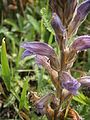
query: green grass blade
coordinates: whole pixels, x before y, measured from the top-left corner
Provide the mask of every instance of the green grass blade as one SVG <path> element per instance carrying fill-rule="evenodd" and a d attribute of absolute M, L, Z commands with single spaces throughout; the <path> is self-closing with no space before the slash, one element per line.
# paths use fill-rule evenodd
<path fill-rule="evenodd" d="M 2 72 L 2 76 L 5 84 L 7 88 L 7 90 L 11 90 L 10 89 L 11 75 L 10 77 L 11 73 L 10 75 L 10 70 L 7 57 L 6 49 L 6 45 L 4 39 L 2 41 L 1 54 L 1 58 Z"/>
<path fill-rule="evenodd" d="M 23 109 L 21 108 L 25 107 L 27 101 L 26 98 L 26 94 L 28 87 L 28 80 L 25 80 L 23 85 L 23 89 L 21 95 L 20 104 L 19 105 L 19 109 Z"/>
<path fill-rule="evenodd" d="M 40 25 L 38 21 L 32 16 L 31 15 L 27 15 L 27 18 L 31 24 L 38 33 L 40 33 Z"/>
<path fill-rule="evenodd" d="M 83 95 L 85 94 L 79 93 L 78 95 L 73 97 L 74 100 L 84 105 L 90 105 L 90 99 L 87 97 Z"/>

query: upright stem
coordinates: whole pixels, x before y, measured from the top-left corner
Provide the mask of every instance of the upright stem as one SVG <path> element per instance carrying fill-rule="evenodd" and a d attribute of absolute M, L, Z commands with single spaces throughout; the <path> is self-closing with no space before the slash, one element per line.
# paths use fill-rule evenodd
<path fill-rule="evenodd" d="M 59 104 L 61 108 L 62 98 L 62 86 L 61 88 L 62 81 L 60 79 L 62 72 L 63 71 L 65 62 L 64 63 L 65 55 L 65 51 L 64 53 L 65 49 L 66 45 L 65 47 L 66 36 L 66 32 L 64 33 L 63 34 L 60 46 L 61 54 L 60 62 L 61 66 L 61 68 L 59 72 L 58 73 L 58 77 L 60 88 L 59 87 L 60 91 L 60 104 Z"/>
<path fill-rule="evenodd" d="M 57 92 L 59 100 L 60 100 L 59 105 L 55 111 L 54 112 L 54 120 L 57 120 L 58 119 L 57 116 L 58 113 L 60 108 L 61 108 L 62 100 L 62 89 L 63 91 L 62 86 L 62 81 L 60 80 L 62 72 L 64 69 L 64 65 L 65 61 L 64 63 L 65 55 L 65 51 L 64 53 L 65 49 L 66 45 L 65 47 L 66 36 L 65 35 L 67 34 L 64 33 L 62 37 L 61 39 L 60 37 L 60 41 L 59 39 L 60 43 L 59 47 L 61 51 L 61 55 L 60 60 L 61 68 L 59 72 L 58 73 L 58 83 L 59 83 L 58 87 L 58 91 Z"/>

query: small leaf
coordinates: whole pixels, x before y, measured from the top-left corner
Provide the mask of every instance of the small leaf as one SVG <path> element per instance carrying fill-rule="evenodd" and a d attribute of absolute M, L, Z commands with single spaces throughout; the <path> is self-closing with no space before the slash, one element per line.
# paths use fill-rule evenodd
<path fill-rule="evenodd" d="M 11 82 L 10 84 L 11 80 L 11 77 L 10 70 L 7 57 L 6 48 L 5 42 L 3 38 L 2 42 L 1 55 L 1 60 L 2 70 L 2 74 L 4 82 L 8 90 L 10 90 L 11 84 L 10 86 Z"/>
<path fill-rule="evenodd" d="M 27 101 L 26 98 L 26 93 L 28 89 L 28 80 L 25 80 L 23 85 L 23 89 L 21 95 L 20 104 L 19 105 L 19 109 L 23 109 L 21 108 L 25 107 Z"/>
<path fill-rule="evenodd" d="M 41 13 L 44 25 L 45 25 L 46 29 L 54 35 L 55 35 L 55 34 L 50 22 L 50 15 L 48 15 L 48 13 L 46 9 L 44 8 L 42 8 L 41 11 Z"/>

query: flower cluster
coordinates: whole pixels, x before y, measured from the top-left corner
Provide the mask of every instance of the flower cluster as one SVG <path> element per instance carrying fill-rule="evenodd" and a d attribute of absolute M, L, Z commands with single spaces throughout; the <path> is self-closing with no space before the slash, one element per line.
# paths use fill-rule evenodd
<path fill-rule="evenodd" d="M 80 36 L 74 39 L 72 44 L 71 45 L 67 45 L 67 41 L 74 35 L 75 35 L 80 25 L 84 20 L 88 14 L 90 10 L 90 0 L 87 0 L 82 3 L 78 6 L 77 4 L 77 0 L 50 0 L 50 7 L 52 11 L 52 15 L 51 24 L 53 28 L 55 33 L 55 37 L 57 42 L 60 49 L 60 55 L 57 54 L 51 46 L 45 43 L 41 42 L 25 42 L 21 44 L 21 48 L 22 46 L 25 50 L 22 56 L 25 57 L 33 54 L 34 56 L 35 54 L 36 62 L 41 65 L 47 70 L 51 77 L 52 82 L 56 88 L 57 96 L 58 99 L 61 98 L 58 102 L 62 103 L 62 99 L 64 94 L 64 90 L 68 91 L 69 94 L 67 95 L 76 95 L 77 91 L 78 90 L 80 86 L 85 85 L 83 86 L 88 86 L 90 83 L 90 78 L 89 76 L 85 76 L 80 78 L 78 78 L 78 80 L 71 76 L 70 71 L 71 68 L 73 64 L 76 59 L 77 54 L 82 51 L 86 49 L 90 48 L 90 36 L 88 35 Z M 48 97 L 44 97 L 45 100 Z M 40 102 L 37 103 L 40 104 Z M 45 104 L 45 102 L 42 103 Z M 66 98 L 65 96 L 64 98 Z M 48 98 L 49 100 L 49 97 Z"/>

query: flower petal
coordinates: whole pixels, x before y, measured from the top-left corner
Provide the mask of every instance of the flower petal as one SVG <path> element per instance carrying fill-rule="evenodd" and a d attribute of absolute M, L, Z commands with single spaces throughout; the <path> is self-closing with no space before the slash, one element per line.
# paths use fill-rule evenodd
<path fill-rule="evenodd" d="M 86 86 L 89 87 L 90 85 L 90 76 L 86 76 L 82 77 L 78 79 L 82 86 Z"/>
<path fill-rule="evenodd" d="M 90 0 L 85 0 L 82 4 L 81 3 L 77 9 L 77 12 L 75 16 L 71 22 L 68 27 L 68 37 L 72 36 L 71 35 L 76 33 L 78 29 L 78 28 L 83 21 L 86 17 L 90 11 Z"/>
<path fill-rule="evenodd" d="M 50 93 L 46 95 L 39 99 L 35 104 L 37 112 L 38 113 L 42 114 L 43 116 L 46 112 L 46 109 L 49 103 L 53 101 L 54 103 L 54 98 L 56 101 L 55 95 L 52 93 Z"/>
<path fill-rule="evenodd" d="M 66 33 L 66 30 L 63 25 L 62 22 L 59 17 L 56 13 L 53 13 L 52 17 L 51 24 L 54 30 L 56 35 L 56 39 L 58 43 L 59 46 L 61 46 L 61 42 Z"/>
<path fill-rule="evenodd" d="M 71 92 L 71 93 L 75 95 L 76 94 L 78 89 L 79 89 L 80 85 L 80 83 L 68 73 L 63 71 L 61 77 L 62 83 L 62 87 L 66 89 Z"/>
<path fill-rule="evenodd" d="M 72 49 L 76 51 L 82 51 L 86 49 L 90 48 L 90 36 L 86 35 L 85 36 L 81 36 L 76 39 L 71 46 L 71 50 Z"/>
<path fill-rule="evenodd" d="M 35 54 L 37 54 L 49 57 L 52 56 L 56 56 L 54 49 L 52 47 L 45 43 L 39 42 L 25 42 L 21 44 L 21 48 L 22 47 L 26 49 L 32 53 Z"/>
<path fill-rule="evenodd" d="M 32 54 L 29 50 L 25 50 L 22 55 L 22 59 L 26 57 L 31 55 Z"/>
<path fill-rule="evenodd" d="M 50 65 L 49 61 L 48 63 L 49 59 L 49 58 L 45 56 L 37 55 L 36 55 L 35 59 L 37 64 L 39 65 L 46 66 L 47 64 Z"/>
<path fill-rule="evenodd" d="M 64 26 L 63 26 L 61 21 L 59 17 L 56 13 L 53 13 L 51 23 L 52 26 L 55 31 L 56 35 L 59 36 L 60 34 L 63 35 L 65 28 L 64 30 Z"/>

